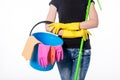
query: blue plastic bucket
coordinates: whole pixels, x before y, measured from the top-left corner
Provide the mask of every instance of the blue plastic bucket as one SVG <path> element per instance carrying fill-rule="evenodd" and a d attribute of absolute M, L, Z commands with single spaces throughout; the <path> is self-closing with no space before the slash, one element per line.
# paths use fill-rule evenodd
<path fill-rule="evenodd" d="M 54 65 L 55 64 L 51 65 L 53 64 L 50 65 L 45 68 L 43 68 L 43 67 L 39 65 L 38 60 L 38 45 L 39 44 L 35 45 L 34 49 L 30 62 L 30 66 L 35 69 L 41 71 L 48 71 L 52 69 L 53 69 Z"/>
<path fill-rule="evenodd" d="M 40 22 L 35 25 L 32 29 L 30 33 L 30 37 L 32 35 L 33 36 L 38 40 L 44 44 L 47 45 L 53 46 L 62 45 L 63 44 L 63 40 L 59 37 L 53 34 L 46 32 L 38 32 L 31 34 L 33 29 L 36 28 L 34 27 L 38 25 L 38 24 L 46 22 L 47 21 L 42 21 L 44 22 Z M 40 65 L 39 66 L 38 59 L 38 45 L 39 44 L 35 45 L 32 55 L 30 62 L 30 66 L 35 69 L 41 71 L 48 71 L 52 69 L 53 69 L 54 65 L 55 64 L 51 65 L 53 64 L 46 66 L 48 67 L 44 68 Z"/>
<path fill-rule="evenodd" d="M 36 32 L 38 33 L 34 33 L 33 36 L 38 40 L 44 44 L 47 45 L 53 46 L 62 45 L 63 44 L 63 40 L 59 37 L 53 34 L 45 32 Z"/>

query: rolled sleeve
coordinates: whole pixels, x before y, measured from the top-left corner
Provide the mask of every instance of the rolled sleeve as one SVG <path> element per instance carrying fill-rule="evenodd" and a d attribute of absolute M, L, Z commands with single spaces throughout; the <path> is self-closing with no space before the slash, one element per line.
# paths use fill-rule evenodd
<path fill-rule="evenodd" d="M 51 0 L 49 4 L 50 6 L 51 4 L 54 5 L 58 10 L 58 1 L 60 0 Z"/>

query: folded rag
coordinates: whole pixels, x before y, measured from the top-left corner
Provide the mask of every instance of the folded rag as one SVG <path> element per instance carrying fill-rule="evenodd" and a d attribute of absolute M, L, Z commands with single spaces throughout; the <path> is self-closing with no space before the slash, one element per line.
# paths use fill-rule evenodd
<path fill-rule="evenodd" d="M 35 45 L 41 43 L 41 42 L 37 40 L 34 36 L 30 36 L 27 41 L 23 50 L 22 55 L 26 60 L 30 60 L 33 52 L 34 48 Z"/>

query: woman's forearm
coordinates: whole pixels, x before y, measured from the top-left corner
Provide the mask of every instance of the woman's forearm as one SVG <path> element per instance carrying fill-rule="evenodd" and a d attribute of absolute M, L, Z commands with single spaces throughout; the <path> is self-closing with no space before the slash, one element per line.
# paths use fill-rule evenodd
<path fill-rule="evenodd" d="M 97 28 L 98 26 L 98 20 L 90 20 L 86 21 L 80 22 L 80 28 L 83 29 L 88 29 Z"/>

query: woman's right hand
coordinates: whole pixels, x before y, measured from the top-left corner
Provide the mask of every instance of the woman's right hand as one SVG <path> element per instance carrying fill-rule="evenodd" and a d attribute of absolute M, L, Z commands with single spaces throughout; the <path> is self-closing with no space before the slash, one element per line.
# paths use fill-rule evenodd
<path fill-rule="evenodd" d="M 51 32 L 51 28 L 46 24 L 46 30 L 47 32 Z M 62 35 L 63 30 L 61 28 L 58 33 L 58 35 Z"/>

